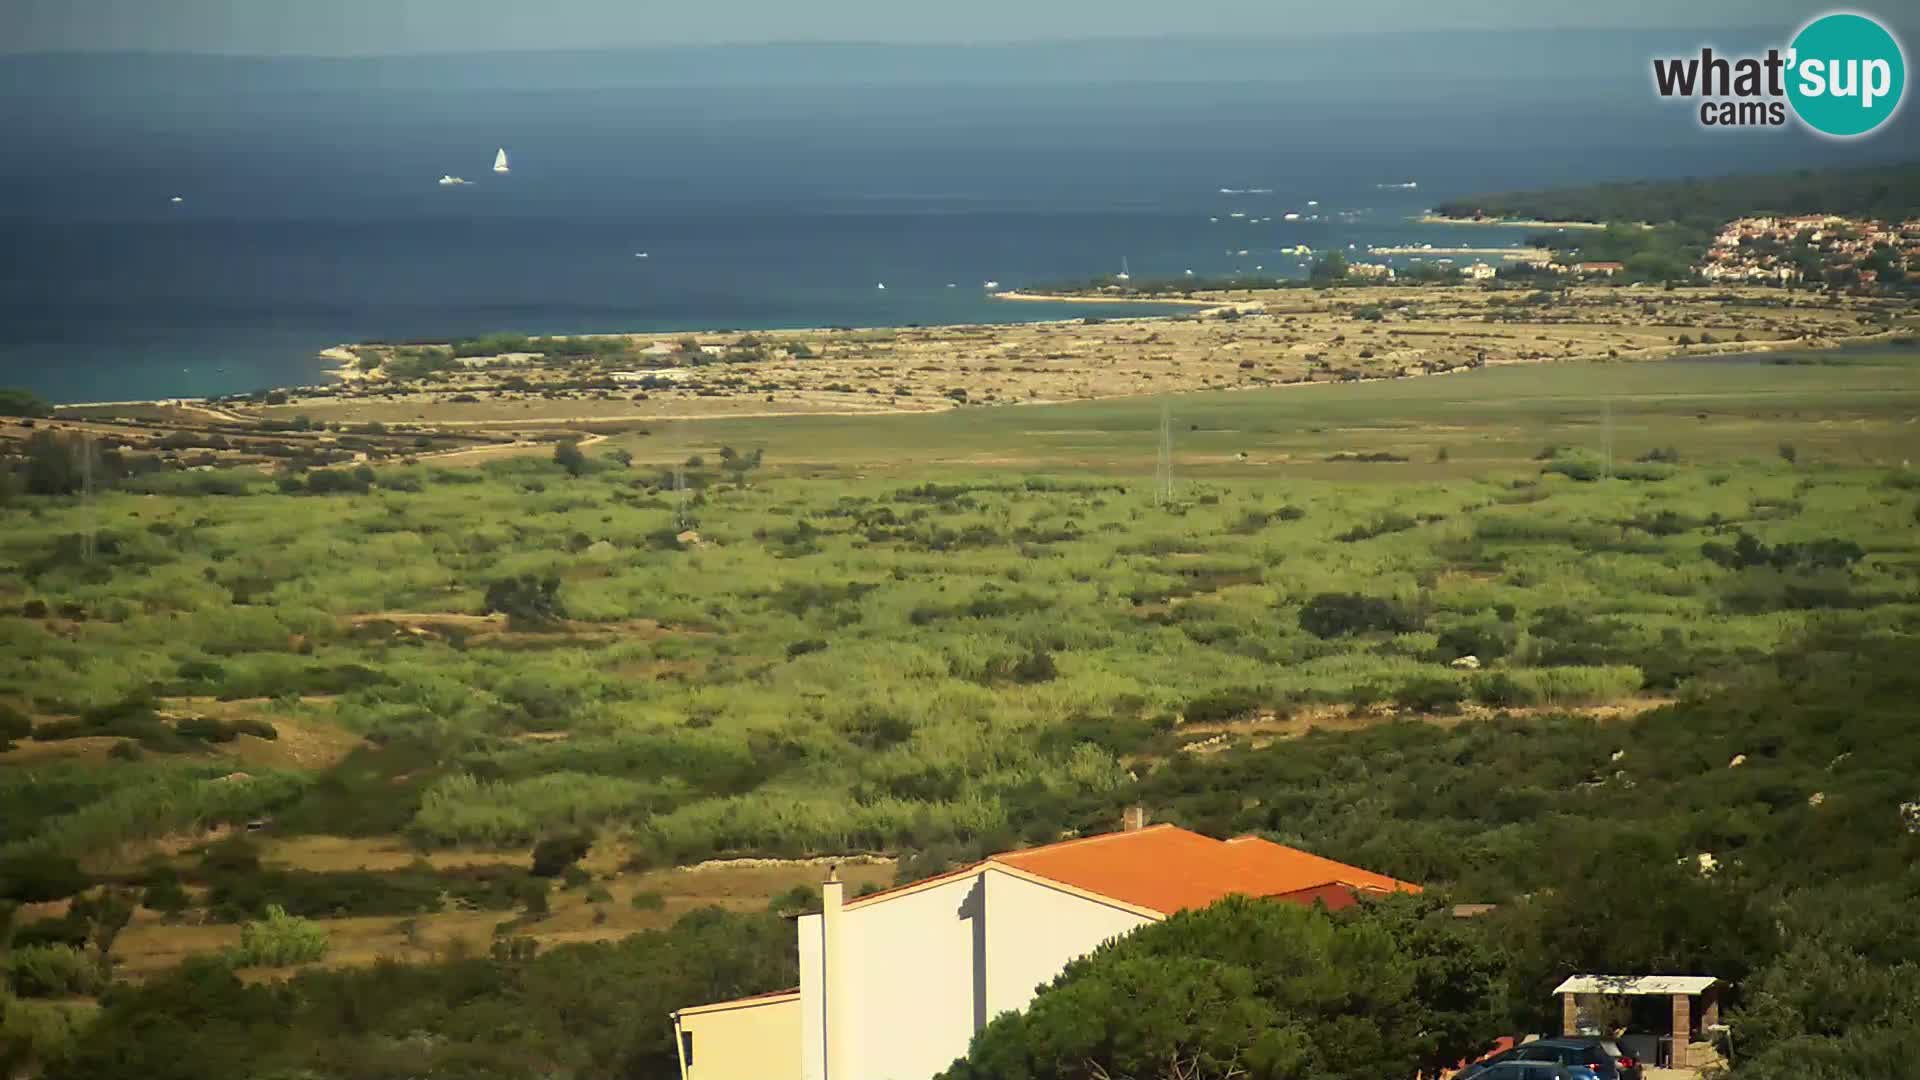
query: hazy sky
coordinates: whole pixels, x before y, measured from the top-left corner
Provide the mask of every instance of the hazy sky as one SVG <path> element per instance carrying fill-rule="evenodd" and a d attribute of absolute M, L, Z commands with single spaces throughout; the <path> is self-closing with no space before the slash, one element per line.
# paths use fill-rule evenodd
<path fill-rule="evenodd" d="M 451 50 L 566 49 L 732 42 L 821 41 L 951 42 L 1004 41 L 1166 33 L 1260 35 L 1397 29 L 1714 27 L 1796 25 L 1825 7 L 1786 0 L 1610 0 L 1345 0 L 941 0 L 0 0 L 0 51 L 95 49 L 340 55 Z"/>

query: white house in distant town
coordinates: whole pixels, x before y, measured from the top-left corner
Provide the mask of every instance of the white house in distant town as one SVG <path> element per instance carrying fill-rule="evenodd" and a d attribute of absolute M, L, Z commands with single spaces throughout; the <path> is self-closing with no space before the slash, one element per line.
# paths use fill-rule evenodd
<path fill-rule="evenodd" d="M 823 886 L 823 911 L 797 919 L 801 985 L 795 990 L 682 1009 L 672 1015 L 683 1080 L 926 1080 L 965 1054 L 973 1035 L 997 1014 L 1022 1008 L 1073 959 L 1139 927 L 1235 894 L 1344 908 L 1360 894 L 1418 891 L 1420 887 L 1252 836 L 1222 841 L 1169 825 L 1147 826 L 1136 808 L 1121 831 L 1002 854 L 940 876 L 849 901 L 834 873 Z"/>

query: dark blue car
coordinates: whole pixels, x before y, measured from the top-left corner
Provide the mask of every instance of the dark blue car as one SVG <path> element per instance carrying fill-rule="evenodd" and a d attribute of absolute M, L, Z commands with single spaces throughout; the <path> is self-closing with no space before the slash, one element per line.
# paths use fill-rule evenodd
<path fill-rule="evenodd" d="M 1550 1065 L 1587 1070 L 1598 1080 L 1622 1080 L 1620 1067 L 1614 1055 L 1597 1039 L 1572 1038 L 1538 1040 L 1520 1045 L 1472 1065 L 1458 1073 L 1455 1080 L 1534 1080 L 1535 1075 L 1543 1079 L 1557 1074 L 1545 1070 L 1527 1071 L 1503 1070 L 1506 1065 Z"/>
<path fill-rule="evenodd" d="M 1461 1077 L 1470 1075 L 1476 1080 L 1598 1080 L 1598 1075 L 1585 1065 L 1564 1065 L 1554 1062 L 1509 1060 L 1484 1066 L 1477 1072 L 1461 1072 Z"/>

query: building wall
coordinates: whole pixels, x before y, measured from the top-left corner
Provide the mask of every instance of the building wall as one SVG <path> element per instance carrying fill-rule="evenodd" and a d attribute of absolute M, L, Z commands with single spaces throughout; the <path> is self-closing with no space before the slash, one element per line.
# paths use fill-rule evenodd
<path fill-rule="evenodd" d="M 800 916 L 797 921 L 799 981 L 802 1007 L 798 1046 L 795 1050 L 802 1080 L 825 1080 L 823 933 L 823 917 L 816 913 Z"/>
<path fill-rule="evenodd" d="M 922 890 L 843 911 L 851 1001 L 840 1006 L 853 1029 L 848 1042 L 853 1059 L 830 1080 L 927 1080 L 964 1055 L 974 1033 L 996 1014 L 1024 1007 L 1069 962 L 1105 941 L 1151 921 L 1148 917 L 990 868 Z M 809 914 L 797 920 L 802 1009 L 797 1010 L 798 1075 L 804 1080 L 826 1080 L 825 948 L 822 916 Z"/>
<path fill-rule="evenodd" d="M 1058 975 L 1067 963 L 1106 942 L 1152 921 L 1142 914 L 1106 905 L 1071 892 L 990 869 L 986 870 L 987 1018 L 1026 1007 L 1038 989 Z"/>
<path fill-rule="evenodd" d="M 705 1012 L 682 1013 L 679 1024 L 680 1031 L 692 1034 L 692 1064 L 682 1061 L 685 1080 L 798 1080 L 801 1064 L 796 1052 L 801 1036 L 802 1008 L 799 999 L 789 998 Z"/>
<path fill-rule="evenodd" d="M 984 1009 L 983 880 L 976 874 L 847 912 L 849 983 L 857 999 L 849 1015 L 858 1019 L 850 1043 L 855 1057 L 851 1073 L 830 1080 L 922 1080 L 939 1072 L 964 1053 Z"/>

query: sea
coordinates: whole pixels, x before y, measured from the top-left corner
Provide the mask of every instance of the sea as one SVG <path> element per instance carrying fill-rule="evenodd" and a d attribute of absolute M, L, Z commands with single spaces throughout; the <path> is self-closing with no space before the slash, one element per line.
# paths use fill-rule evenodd
<path fill-rule="evenodd" d="M 1338 49 L 1287 42 L 1113 43 L 1000 49 L 714 50 L 333 60 L 85 55 L 0 58 L 0 381 L 63 403 L 220 395 L 326 381 L 320 349 L 353 341 L 447 340 L 492 331 L 583 333 L 1007 322 L 1143 313 L 1138 306 L 1021 303 L 994 299 L 993 290 L 1085 280 L 1127 268 L 1135 278 L 1305 273 L 1296 245 L 1360 255 L 1371 245 L 1489 246 L 1521 239 L 1522 232 L 1416 223 L 1421 211 L 1450 196 L 1525 187 L 1879 162 L 1912 152 L 1914 109 L 1889 136 L 1841 144 L 1789 130 L 1709 132 L 1649 89 L 1644 56 L 1670 43 L 1616 35 L 1597 45 L 1521 37 L 1438 57 L 1419 38 L 1341 38 Z M 511 155 L 510 173 L 490 170 L 497 147 Z"/>

